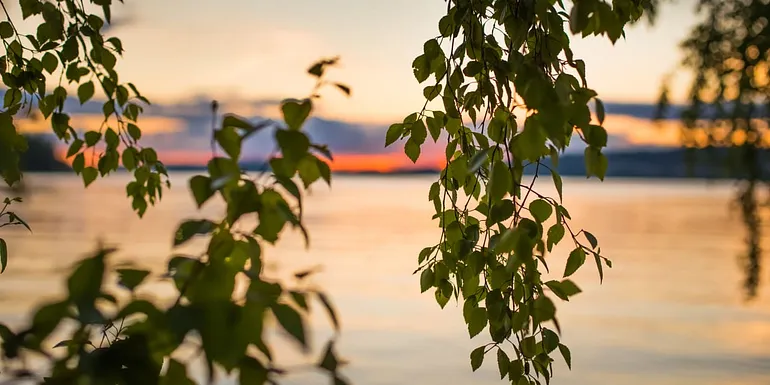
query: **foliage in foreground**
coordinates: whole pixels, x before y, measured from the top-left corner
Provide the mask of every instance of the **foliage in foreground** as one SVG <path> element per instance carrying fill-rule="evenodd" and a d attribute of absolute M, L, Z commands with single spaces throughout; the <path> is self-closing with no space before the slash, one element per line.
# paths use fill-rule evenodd
<path fill-rule="evenodd" d="M 233 114 L 224 115 L 212 138 L 225 153 L 210 160 L 207 174 L 191 178 L 188 186 L 198 207 L 220 198 L 225 204 L 223 219 L 190 219 L 181 224 L 172 239 L 177 248 L 198 237 L 209 240 L 204 251 L 192 255 L 179 251 L 170 258 L 164 277 L 176 290 L 176 297 L 157 302 L 137 293 L 153 273 L 134 266 L 114 266 L 109 257 L 114 250 L 102 250 L 78 263 L 67 280 L 67 297 L 38 307 L 28 324 L 15 331 L 0 325 L 6 377 L 30 378 L 45 384 L 192 384 L 186 369 L 189 363 L 204 362 L 211 382 L 218 372 L 236 373 L 242 384 L 273 382 L 286 371 L 276 362 L 265 338 L 266 323 L 273 318 L 305 353 L 310 348 L 305 316 L 314 300 L 327 309 L 336 330 L 339 324 L 331 303 L 324 293 L 302 282 L 308 273 L 298 273 L 296 285 L 271 280 L 262 272 L 262 247 L 277 242 L 284 228 L 295 227 L 308 237 L 302 222 L 302 198 L 305 188 L 320 179 L 330 184 L 331 175 L 326 159 L 332 159 L 326 147 L 311 142 L 301 129 L 311 112 L 326 68 L 336 60 L 322 60 L 308 71 L 318 80 L 312 97 L 282 102 L 283 122 L 263 121 L 255 124 Z M 105 38 L 101 31 L 111 18 L 111 1 L 92 1 L 89 5 L 71 0 L 56 2 L 20 0 L 23 19 L 38 18 L 39 24 L 34 34 L 22 34 L 10 19 L 0 22 L 0 34 L 6 50 L 0 61 L 6 91 L 0 119 L 0 172 L 9 187 L 21 179 L 19 157 L 27 148 L 26 140 L 14 127 L 14 118 L 36 110 L 49 120 L 58 138 L 69 145 L 67 155 L 86 186 L 122 166 L 135 176 L 125 189 L 135 211 L 141 216 L 149 205 L 159 200 L 168 174 L 153 149 L 140 147 L 139 114 L 148 102 L 131 83 L 120 84 L 114 66 L 123 46 L 117 37 Z M 252 180 L 238 165 L 242 142 L 259 130 L 273 130 L 278 150 L 270 160 L 271 173 Z M 61 83 L 65 80 L 76 85 L 81 104 L 95 97 L 98 88 L 107 100 L 103 105 L 104 121 L 99 131 L 77 132 L 63 108 L 67 93 Z M 332 339 L 326 347 L 316 367 L 330 374 L 335 383 L 343 383 Z M 27 224 L 8 208 L 21 200 L 7 198 L 0 213 L 1 226 Z M 58 73 L 60 85 L 51 92 L 46 92 L 46 76 Z M 6 241 L 0 239 L 0 262 L 5 270 L 8 254 Z M 29 364 L 38 365 L 44 363 L 43 373 L 30 370 Z M 64 339 L 53 347 L 51 338 Z"/>
<path fill-rule="evenodd" d="M 486 330 L 491 341 L 470 352 L 472 370 L 480 368 L 488 352 L 495 355 L 501 379 L 517 384 L 547 384 L 553 375 L 553 354 L 559 354 L 571 366 L 571 351 L 559 340 L 560 329 L 552 296 L 566 301 L 581 290 L 568 278 L 589 259 L 593 259 L 602 279 L 604 266 L 611 267 L 591 233 L 569 227 L 570 214 L 562 204 L 562 181 L 559 173 L 540 162 L 548 156 L 556 166 L 560 155 L 576 134 L 586 145 L 585 158 L 588 176 L 604 177 L 608 161 L 601 151 L 607 144 L 607 133 L 603 127 L 604 108 L 595 91 L 587 86 L 584 61 L 573 57 L 568 34 L 606 35 L 613 43 L 623 36 L 623 26 L 640 18 L 649 1 L 616 0 L 611 3 L 597 0 L 579 0 L 569 8 L 562 1 L 448 0 L 446 14 L 439 22 L 439 36 L 424 43 L 423 53 L 412 62 L 415 79 L 424 84 L 425 107 L 388 128 L 386 146 L 404 139 L 404 153 L 415 162 L 425 141 L 446 138 L 446 163 L 439 180 L 431 186 L 428 196 L 442 231 L 438 244 L 423 249 L 418 256 L 421 291 L 431 290 L 441 308 L 454 298 L 461 303 L 470 338 Z M 572 245 L 562 279 L 544 281 L 540 276 L 549 269 L 547 254 L 566 237 Z M 534 182 L 542 171 L 550 174 L 558 196 L 547 196 L 534 189 Z M 535 178 L 527 184 L 522 178 L 524 168 L 535 168 Z M 589 103 L 594 100 L 596 119 L 592 120 Z"/>
<path fill-rule="evenodd" d="M 191 384 L 186 367 L 201 355 L 208 368 L 209 381 L 213 381 L 218 369 L 230 374 L 236 370 L 241 384 L 270 383 L 285 372 L 274 359 L 264 333 L 266 320 L 272 317 L 305 352 L 310 344 L 304 317 L 314 298 L 328 311 L 335 328 L 339 326 L 335 311 L 325 293 L 301 283 L 308 273 L 297 273 L 298 284 L 293 286 L 268 279 L 262 272 L 262 248 L 264 243 L 275 244 L 284 228 L 293 226 L 308 235 L 302 223 L 302 190 L 320 179 L 330 184 L 330 172 L 327 162 L 317 156 L 331 158 L 325 147 L 312 143 L 300 129 L 311 112 L 313 101 L 308 99 L 286 100 L 282 105 L 285 126 L 266 120 L 256 125 L 235 115 L 225 115 L 213 137 L 226 154 L 212 158 L 208 165 L 208 174 L 193 176 L 188 186 L 199 208 L 217 196 L 225 202 L 225 217 L 219 220 L 193 219 L 183 222 L 173 236 L 173 246 L 179 247 L 196 237 L 208 237 L 206 250 L 194 256 L 179 252 L 171 257 L 164 277 L 171 281 L 178 294 L 167 307 L 135 293 L 152 274 L 149 270 L 123 266 L 115 270 L 120 292 L 108 290 L 111 250 L 102 250 L 79 263 L 68 279 L 66 299 L 40 306 L 34 313 L 31 323 L 17 333 L 0 326 L 4 356 L 11 361 L 13 372 L 17 377 L 37 376 L 22 365 L 30 358 L 46 358 L 51 371 L 42 381 L 47 384 Z M 274 129 L 279 151 L 270 161 L 272 174 L 252 179 L 238 167 L 242 140 L 263 129 Z M 336 383 L 345 383 L 337 372 L 338 363 L 331 340 L 317 366 L 330 374 Z M 47 341 L 57 330 L 68 336 L 51 349 Z M 330 61 L 310 68 L 321 86 L 323 71 Z M 192 358 L 181 359 L 182 353 L 193 351 Z"/>

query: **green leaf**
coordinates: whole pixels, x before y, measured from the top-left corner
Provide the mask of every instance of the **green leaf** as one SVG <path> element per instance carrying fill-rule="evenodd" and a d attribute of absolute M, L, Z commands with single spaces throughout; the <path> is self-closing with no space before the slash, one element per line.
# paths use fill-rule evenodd
<path fill-rule="evenodd" d="M 443 126 L 443 116 L 441 119 L 432 117 L 428 117 L 426 120 L 428 131 L 430 135 L 434 142 L 437 142 L 440 137 Z"/>
<path fill-rule="evenodd" d="M 521 341 L 520 348 L 523 355 L 530 358 L 535 356 L 536 352 L 536 347 L 537 345 L 534 336 L 530 336 L 525 338 Z"/>
<path fill-rule="evenodd" d="M 547 249 L 549 252 L 552 251 L 554 245 L 558 244 L 562 239 L 565 234 L 565 227 L 561 223 L 557 223 L 549 228 L 547 235 Z"/>
<path fill-rule="evenodd" d="M 79 174 L 83 171 L 85 163 L 84 155 L 83 153 L 79 153 L 74 159 L 72 163 L 72 167 L 74 171 L 78 174 Z"/>
<path fill-rule="evenodd" d="M 568 279 L 564 279 L 560 284 L 560 285 L 562 292 L 568 296 L 573 296 L 578 294 L 582 292 L 582 290 L 572 281 Z"/>
<path fill-rule="evenodd" d="M 305 156 L 308 152 L 310 143 L 306 135 L 299 131 L 277 130 L 275 134 L 275 137 L 281 149 L 283 155 L 285 159 L 295 164 Z"/>
<path fill-rule="evenodd" d="M 97 297 L 101 290 L 104 275 L 105 265 L 104 261 L 107 251 L 101 251 L 94 256 L 81 261 L 67 280 L 68 293 L 71 300 L 82 305 L 86 305 L 90 303 L 93 307 L 93 302 Z"/>
<path fill-rule="evenodd" d="M 605 109 L 603 104 L 601 100 L 597 98 L 594 98 L 595 103 L 596 107 L 596 113 L 599 124 L 603 124 L 603 123 L 605 119 Z"/>
<path fill-rule="evenodd" d="M 211 233 L 216 228 L 216 224 L 208 220 L 189 220 L 184 222 L 180 225 L 175 233 L 173 244 L 174 246 L 178 246 L 190 240 L 193 236 L 207 234 Z"/>
<path fill-rule="evenodd" d="M 0 38 L 5 39 L 9 38 L 13 36 L 14 36 L 14 30 L 11 24 L 7 21 L 4 21 L 0 22 Z"/>
<path fill-rule="evenodd" d="M 333 373 L 337 371 L 339 363 L 334 353 L 334 340 L 327 343 L 324 356 L 318 365 L 321 368 Z"/>
<path fill-rule="evenodd" d="M 326 310 L 331 320 L 335 330 L 339 331 L 340 327 L 339 321 L 335 310 L 332 304 L 327 295 L 322 292 L 318 291 L 316 294 Z"/>
<path fill-rule="evenodd" d="M 118 284 L 123 287 L 133 292 L 135 288 L 141 284 L 144 280 L 151 272 L 145 270 L 131 269 L 118 269 L 117 272 L 119 276 Z"/>
<path fill-rule="evenodd" d="M 331 170 L 329 166 L 326 162 L 319 158 L 316 158 L 317 166 L 318 169 L 321 175 L 322 179 L 329 185 L 331 184 Z"/>
<path fill-rule="evenodd" d="M 351 88 L 346 85 L 338 83 L 334 83 L 335 86 L 348 96 L 352 95 L 351 94 Z"/>
<path fill-rule="evenodd" d="M 131 138 L 135 140 L 135 141 L 140 139 L 141 137 L 141 131 L 138 126 L 132 123 L 128 123 L 127 127 L 129 135 L 131 136 Z"/>
<path fill-rule="evenodd" d="M 41 60 L 43 64 L 43 68 L 50 74 L 54 72 L 59 65 L 59 59 L 57 59 L 55 55 L 49 52 L 46 52 Z"/>
<path fill-rule="evenodd" d="M 578 247 L 572 251 L 569 256 L 566 265 L 564 276 L 565 277 L 571 276 L 574 273 L 585 263 L 586 255 L 584 251 L 581 247 Z"/>
<path fill-rule="evenodd" d="M 93 97 L 95 90 L 94 84 L 91 80 L 87 82 L 80 85 L 77 92 L 79 100 L 81 105 Z"/>
<path fill-rule="evenodd" d="M 505 378 L 509 374 L 509 370 L 510 360 L 509 358 L 503 349 L 498 348 L 497 353 L 497 362 L 501 380 Z"/>
<path fill-rule="evenodd" d="M 512 184 L 512 180 L 511 173 L 507 166 L 501 161 L 496 161 L 493 166 L 491 177 L 489 181 L 489 195 L 491 201 L 499 201 L 511 190 Z"/>
<path fill-rule="evenodd" d="M 387 131 L 386 136 L 385 147 L 389 146 L 396 141 L 401 138 L 405 130 L 405 124 L 397 123 L 391 125 Z"/>
<path fill-rule="evenodd" d="M 253 129 L 253 128 L 250 122 L 243 118 L 233 114 L 227 114 L 223 119 L 222 124 L 222 128 L 228 127 L 239 128 L 245 130 L 249 130 Z"/>
<path fill-rule="evenodd" d="M 562 179 L 560 175 L 556 171 L 552 169 L 551 172 L 553 182 L 559 196 L 561 203 L 563 200 L 562 185 Z"/>
<path fill-rule="evenodd" d="M 608 161 L 606 157 L 599 151 L 601 150 L 588 146 L 584 152 L 587 175 L 589 176 L 593 175 L 598 177 L 601 181 L 604 179 L 608 165 Z"/>
<path fill-rule="evenodd" d="M 96 168 L 92 167 L 86 167 L 82 169 L 82 176 L 84 183 L 85 187 L 87 187 L 92 183 L 94 182 L 98 175 L 98 172 Z"/>
<path fill-rule="evenodd" d="M 583 230 L 584 235 L 591 245 L 593 249 L 596 249 L 598 245 L 598 241 L 594 235 L 587 231 Z"/>
<path fill-rule="evenodd" d="M 232 159 L 237 161 L 241 152 L 241 137 L 231 125 L 215 131 L 214 135 L 217 142 L 227 154 Z"/>
<path fill-rule="evenodd" d="M 433 86 L 428 86 L 424 88 L 423 93 L 424 97 L 429 101 L 434 99 L 441 94 L 442 88 L 442 84 L 438 84 Z"/>
<path fill-rule="evenodd" d="M 0 239 L 0 273 L 4 272 L 7 266 L 7 261 L 8 255 L 7 244 L 5 240 L 1 238 Z"/>
<path fill-rule="evenodd" d="M 423 293 L 435 285 L 435 276 L 433 270 L 429 268 L 425 268 L 422 272 L 420 276 L 420 281 L 421 293 Z"/>
<path fill-rule="evenodd" d="M 292 130 L 299 130 L 311 112 L 312 105 L 309 99 L 306 99 L 301 101 L 291 100 L 284 101 L 281 108 L 284 120 L 289 128 Z"/>
<path fill-rule="evenodd" d="M 479 276 L 473 266 L 466 266 L 463 272 L 463 282 L 462 293 L 465 298 L 469 298 L 477 292 L 480 282 Z M 429 248 L 430 252 L 432 252 L 433 248 Z"/>
<path fill-rule="evenodd" d="M 418 119 L 418 120 L 414 122 L 411 126 L 410 131 L 411 135 L 410 139 L 419 145 L 423 144 L 427 138 L 428 133 L 425 125 L 422 119 Z"/>
<path fill-rule="evenodd" d="M 538 199 L 531 202 L 529 206 L 530 211 L 534 218 L 537 222 L 542 223 L 546 221 L 551 215 L 553 211 L 552 207 L 549 203 L 542 199 Z"/>
<path fill-rule="evenodd" d="M 102 136 L 103 135 L 99 132 L 95 131 L 89 131 L 84 134 L 86 146 L 90 148 L 91 147 L 92 147 L 97 143 L 98 143 Z"/>
<path fill-rule="evenodd" d="M 309 187 L 313 183 L 321 177 L 321 172 L 318 167 L 318 159 L 314 156 L 309 154 L 298 162 L 297 166 L 297 170 L 305 188 Z"/>
<path fill-rule="evenodd" d="M 470 313 L 468 320 L 468 329 L 470 338 L 472 338 L 479 334 L 487 326 L 488 320 L 486 308 L 478 307 L 473 309 Z"/>
<path fill-rule="evenodd" d="M 598 272 L 599 272 L 600 282 L 604 281 L 603 280 L 603 274 L 602 259 L 598 253 L 596 252 L 593 253 Z M 607 265 L 611 267 L 609 263 Z"/>
<path fill-rule="evenodd" d="M 405 153 L 413 163 L 416 163 L 419 158 L 421 150 L 420 145 L 413 141 L 411 137 L 406 141 L 404 149 Z"/>
<path fill-rule="evenodd" d="M 558 347 L 561 354 L 569 368 L 571 371 L 571 353 L 567 346 L 561 344 L 560 343 Z"/>
<path fill-rule="evenodd" d="M 71 144 L 68 149 L 66 156 L 66 158 L 69 158 L 73 156 L 78 153 L 84 144 L 84 142 L 83 141 L 79 139 L 75 139 Z"/>
<path fill-rule="evenodd" d="M 206 176 L 198 175 L 191 178 L 189 182 L 189 186 L 197 205 L 200 209 L 204 203 L 210 198 L 212 197 L 215 192 L 211 187 L 211 178 Z"/>
<path fill-rule="evenodd" d="M 552 330 L 543 328 L 542 333 L 542 342 L 543 348 L 546 354 L 548 354 L 557 349 L 559 342 L 559 338 L 557 334 Z"/>
<path fill-rule="evenodd" d="M 435 291 L 434 295 L 437 302 L 442 309 L 445 307 L 449 300 L 449 297 L 443 294 L 442 292 L 442 288 L 440 287 L 435 290 Z M 447 284 L 449 283 L 445 280 L 442 282 L 446 282 Z M 450 287 L 450 292 L 451 290 L 451 285 Z"/>
<path fill-rule="evenodd" d="M 296 291 L 290 291 L 290 295 L 295 303 L 301 308 L 305 310 L 309 310 L 308 306 L 305 293 Z"/>
<path fill-rule="evenodd" d="M 245 356 L 241 361 L 239 369 L 239 384 L 247 384 L 262 385 L 268 382 L 268 370 L 257 360 L 249 356 Z"/>
<path fill-rule="evenodd" d="M 274 304 L 271 308 L 278 321 L 282 328 L 297 340 L 303 347 L 307 345 L 304 323 L 303 323 L 302 318 L 299 313 L 288 305 L 282 304 Z"/>
<path fill-rule="evenodd" d="M 123 151 L 122 156 L 122 162 L 124 166 L 127 170 L 131 171 L 135 169 L 137 165 L 135 152 L 134 148 L 128 148 Z"/>
<path fill-rule="evenodd" d="M 117 133 L 112 128 L 108 128 L 105 133 L 105 143 L 107 144 L 108 148 L 115 148 L 119 145 L 120 139 Z"/>
<path fill-rule="evenodd" d="M 485 351 L 485 346 L 481 346 L 473 350 L 470 355 L 471 364 L 472 370 L 475 372 L 479 368 L 480 368 L 483 363 Z"/>

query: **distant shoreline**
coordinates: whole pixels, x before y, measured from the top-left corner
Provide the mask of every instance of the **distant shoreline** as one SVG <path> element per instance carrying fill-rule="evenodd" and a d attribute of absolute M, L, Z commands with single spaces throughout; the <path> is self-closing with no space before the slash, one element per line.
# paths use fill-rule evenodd
<path fill-rule="evenodd" d="M 689 153 L 684 149 L 664 149 L 635 152 L 615 152 L 606 154 L 609 165 L 605 176 L 609 178 L 657 179 L 687 179 L 728 180 L 741 179 L 743 176 L 740 168 L 730 167 L 734 156 L 727 149 L 693 150 Z M 584 159 L 581 154 L 561 155 L 557 169 L 563 177 L 586 177 Z M 407 169 L 384 172 L 371 170 L 365 171 L 333 171 L 335 175 L 375 176 L 436 175 L 441 171 L 437 169 L 424 168 L 411 170 Z M 188 165 L 167 166 L 169 173 L 205 171 L 206 166 Z M 764 175 L 770 176 L 770 150 L 761 150 L 759 156 Z M 268 167 L 265 163 L 245 162 L 240 165 L 247 172 L 267 171 Z M 544 159 L 540 174 L 544 176 L 548 174 L 548 168 L 553 168 L 550 159 Z M 534 167 L 525 167 L 524 175 L 534 174 Z M 35 172 L 45 172 L 58 173 L 70 170 L 35 170 Z"/>

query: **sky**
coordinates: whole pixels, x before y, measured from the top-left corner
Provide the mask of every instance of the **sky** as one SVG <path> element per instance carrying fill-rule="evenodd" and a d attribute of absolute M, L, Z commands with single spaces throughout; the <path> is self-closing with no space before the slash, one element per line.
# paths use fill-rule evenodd
<path fill-rule="evenodd" d="M 348 98 L 330 89 L 325 92 L 316 114 L 326 123 L 365 133 L 357 137 L 380 139 L 388 125 L 423 106 L 422 88 L 412 76 L 411 62 L 422 50 L 423 42 L 436 35 L 438 21 L 445 11 L 445 0 L 262 0 L 126 0 L 125 4 L 116 4 L 116 26 L 108 32 L 120 37 L 126 51 L 117 68 L 123 81 L 130 81 L 159 106 L 141 121 L 147 131 L 160 134 L 147 140 L 160 145 L 170 157 L 182 159 L 198 150 L 204 140 L 196 137 L 202 129 L 191 124 L 207 111 L 207 100 L 218 99 L 227 107 L 248 115 L 269 115 L 276 102 L 284 98 L 306 96 L 313 85 L 313 79 L 305 74 L 309 65 L 322 57 L 341 56 L 340 66 L 329 72 L 330 79 L 345 83 L 353 89 L 352 97 Z M 604 37 L 572 38 L 575 56 L 586 61 L 588 83 L 606 103 L 653 103 L 658 95 L 663 77 L 676 69 L 681 58 L 678 45 L 698 19 L 693 0 L 684 0 L 663 6 L 654 27 L 643 22 L 627 29 L 626 38 L 613 45 Z M 676 134 L 655 128 L 647 121 L 647 116 L 613 115 L 610 108 L 607 129 L 620 145 L 674 145 L 677 139 Z M 367 145 L 356 148 L 344 144 L 341 148 L 360 163 L 368 155 L 391 152 Z M 681 100 L 689 78 L 681 75 L 674 78 L 674 101 Z M 93 116 L 83 115 L 75 119 L 85 127 L 90 127 Z"/>

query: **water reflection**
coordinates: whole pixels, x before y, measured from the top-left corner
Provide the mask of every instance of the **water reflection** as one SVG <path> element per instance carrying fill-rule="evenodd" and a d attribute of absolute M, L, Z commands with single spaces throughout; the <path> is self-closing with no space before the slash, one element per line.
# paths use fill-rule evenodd
<path fill-rule="evenodd" d="M 734 191 L 730 184 L 706 185 L 698 182 L 609 180 L 605 183 L 565 178 L 565 203 L 578 227 L 588 227 L 599 239 L 606 254 L 613 259 L 614 268 L 607 272 L 603 286 L 590 265 L 574 277 L 585 293 L 558 307 L 564 336 L 573 353 L 573 372 L 559 363 L 553 384 L 722 384 L 767 384 L 770 380 L 770 295 L 767 284 L 757 287 L 755 301 L 744 303 L 744 268 L 733 258 L 745 248 L 740 215 L 729 210 Z M 413 276 L 418 250 L 437 241 L 438 229 L 430 219 L 433 209 L 426 196 L 432 177 L 336 177 L 332 191 L 317 187 L 307 199 L 306 221 L 311 235 L 311 249 L 305 250 L 300 234 L 288 234 L 283 244 L 265 251 L 275 274 L 286 274 L 320 264 L 324 269 L 311 279 L 330 293 L 341 315 L 342 325 L 339 353 L 352 362 L 345 372 L 357 384 L 444 383 L 499 384 L 495 366 L 489 363 L 476 373 L 471 373 L 467 355 L 473 348 L 487 341 L 483 335 L 469 341 L 459 306 L 451 302 L 442 312 L 430 295 L 419 295 L 418 277 Z M 187 175 L 173 176 L 174 189 L 140 221 L 134 216 L 124 193 L 125 180 L 119 175 L 98 182 L 83 193 L 81 181 L 68 175 L 29 175 L 31 191 L 23 209 L 35 234 L 13 230 L 7 236 L 13 255 L 9 268 L 0 278 L 0 321 L 15 323 L 44 298 L 58 295 L 63 290 L 63 278 L 73 262 L 92 251 L 98 240 L 121 247 L 117 259 L 161 271 L 169 255 L 172 231 L 183 218 L 218 215 L 219 206 L 211 205 L 199 214 L 184 188 Z M 312 315 L 315 359 L 331 331 L 325 313 L 318 311 Z M 278 359 L 302 363 L 309 359 L 297 356 L 276 337 Z M 559 249 L 548 257 L 550 266 L 561 266 L 569 250 Z M 301 376 L 288 379 L 289 384 L 327 383 L 327 379 Z M 165 286 L 158 280 L 150 289 L 159 296 Z"/>

